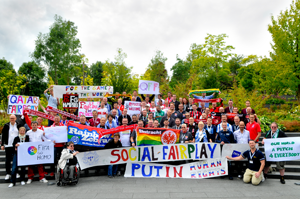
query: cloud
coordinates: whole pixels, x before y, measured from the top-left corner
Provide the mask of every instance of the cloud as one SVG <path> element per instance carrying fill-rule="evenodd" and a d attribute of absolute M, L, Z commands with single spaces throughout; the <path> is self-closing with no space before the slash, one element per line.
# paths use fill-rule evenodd
<path fill-rule="evenodd" d="M 185 1 L 166 0 L 162 1 L 156 0 L 149 1 L 131 0 L 114 0 L 100 1 L 94 0 L 84 1 L 76 0 L 61 1 L 56 0 L 48 1 L 31 0 L 27 1 L 5 0 L 1 2 L 0 15 L 1 24 L 0 29 L 0 57 L 4 57 L 12 63 L 17 70 L 23 62 L 30 61 L 29 53 L 34 51 L 35 41 L 39 32 L 45 33 L 49 32 L 49 28 L 54 21 L 54 15 L 58 14 L 65 19 L 73 21 L 78 28 L 78 36 L 82 45 L 81 52 L 85 54 L 91 63 L 98 61 L 113 60 L 118 48 L 122 48 L 129 57 L 125 60 L 128 66 L 133 66 L 135 73 L 142 74 L 157 50 L 161 50 L 168 59 L 166 65 L 169 71 L 176 61 L 176 53 L 181 58 L 185 58 L 192 43 L 202 44 L 207 33 L 216 34 L 226 33 L 229 37 L 226 41 L 228 45 L 233 45 L 235 48 L 234 53 L 246 55 L 254 54 L 269 56 L 271 37 L 267 29 L 271 15 L 277 16 L 281 10 L 285 10 L 292 1 L 272 0 L 241 0 L 208 0 L 204 1 L 194 0 Z"/>

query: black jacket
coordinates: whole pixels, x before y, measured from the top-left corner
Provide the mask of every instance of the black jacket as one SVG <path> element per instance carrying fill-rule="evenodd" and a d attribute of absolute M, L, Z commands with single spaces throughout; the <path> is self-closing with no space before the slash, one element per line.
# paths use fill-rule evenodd
<path fill-rule="evenodd" d="M 104 148 L 107 149 L 115 148 L 122 147 L 122 145 L 120 141 L 118 141 L 115 145 L 114 140 L 115 139 L 110 139 L 112 140 L 109 140 L 107 144 L 106 144 Z"/>
<path fill-rule="evenodd" d="M 171 127 L 175 126 L 175 120 L 171 117 L 170 116 L 169 123 L 169 127 Z M 163 116 L 165 117 L 162 117 L 160 124 L 160 126 L 164 126 L 164 122 L 167 118 L 167 116 Z"/>
<path fill-rule="evenodd" d="M 8 140 L 9 136 L 8 136 L 9 134 L 10 122 L 9 122 L 5 124 L 2 130 L 2 141 L 1 146 L 4 146 L 5 143 L 7 145 L 8 144 Z M 19 129 L 19 128 L 23 126 L 23 125 L 16 122 L 17 126 L 18 131 Z"/>
<path fill-rule="evenodd" d="M 287 137 L 287 136 L 283 131 L 279 130 L 278 138 L 283 137 Z M 271 138 L 271 130 L 269 130 L 266 134 L 265 138 Z"/>
<path fill-rule="evenodd" d="M 118 120 L 119 122 L 119 126 L 123 125 L 122 124 L 123 116 L 124 115 L 119 116 Z M 126 117 L 128 120 L 128 125 L 131 121 L 131 119 L 130 115 L 127 114 Z"/>
<path fill-rule="evenodd" d="M 13 147 L 15 147 L 16 144 L 20 142 L 20 137 L 18 136 L 17 135 L 14 139 L 13 143 Z M 25 142 L 29 142 L 29 135 L 25 135 Z M 17 150 L 15 150 L 15 153 L 17 153 Z"/>

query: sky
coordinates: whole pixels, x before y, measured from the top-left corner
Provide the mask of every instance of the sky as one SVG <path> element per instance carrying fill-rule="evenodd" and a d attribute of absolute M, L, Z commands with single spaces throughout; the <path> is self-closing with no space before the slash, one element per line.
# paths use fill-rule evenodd
<path fill-rule="evenodd" d="M 271 16 L 278 16 L 281 11 L 289 8 L 292 0 L 160 0 L 85 0 L 42 0 L 1 0 L 0 13 L 0 57 L 10 61 L 16 70 L 25 62 L 31 61 L 30 54 L 34 51 L 36 39 L 39 33 L 48 33 L 51 25 L 54 21 L 54 15 L 56 14 L 75 23 L 78 28 L 78 36 L 82 45 L 81 53 L 85 54 L 91 64 L 99 61 L 114 60 L 119 47 L 127 54 L 126 65 L 133 68 L 133 73 L 142 75 L 157 50 L 161 51 L 167 59 L 166 66 L 169 75 L 171 75 L 171 68 L 176 62 L 176 56 L 182 59 L 186 58 L 192 43 L 203 44 L 207 33 L 215 35 L 224 33 L 228 35 L 225 44 L 235 46 L 233 53 L 246 56 L 251 55 L 268 56 L 271 49 L 270 44 L 272 40 L 271 36 L 267 29 L 271 21 Z"/>

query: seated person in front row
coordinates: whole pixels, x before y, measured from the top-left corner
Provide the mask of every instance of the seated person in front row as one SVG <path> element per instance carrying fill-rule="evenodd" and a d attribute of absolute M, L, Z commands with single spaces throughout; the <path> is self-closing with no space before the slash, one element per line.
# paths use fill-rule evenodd
<path fill-rule="evenodd" d="M 248 160 L 248 168 L 244 174 L 243 180 L 245 183 L 249 183 L 251 180 L 251 182 L 253 185 L 257 185 L 262 181 L 263 177 L 263 171 L 265 164 L 265 157 L 263 153 L 260 150 L 256 149 L 255 142 L 254 140 L 250 140 L 249 142 L 250 150 L 245 151 L 243 154 L 238 157 L 233 158 L 228 156 L 226 156 L 227 159 L 236 161 L 237 160 L 241 160 L 247 158 Z"/>
<path fill-rule="evenodd" d="M 64 178 L 66 179 L 68 178 L 73 179 L 74 175 L 75 167 L 78 162 L 76 156 L 79 152 L 78 151 L 74 151 L 74 143 L 71 141 L 67 143 L 67 149 L 63 149 L 60 159 L 58 163 L 59 167 L 64 170 Z M 68 172 L 69 170 L 69 174 L 68 176 Z"/>

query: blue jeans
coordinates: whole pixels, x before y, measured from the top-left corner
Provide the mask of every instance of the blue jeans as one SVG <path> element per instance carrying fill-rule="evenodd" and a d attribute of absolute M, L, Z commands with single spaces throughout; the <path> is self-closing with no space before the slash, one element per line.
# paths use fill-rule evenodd
<path fill-rule="evenodd" d="M 11 184 L 12 182 L 15 186 L 16 180 L 16 174 L 18 169 L 17 162 L 17 154 L 15 154 L 13 158 L 13 162 L 11 176 Z M 21 170 L 20 174 L 19 172 L 20 176 L 20 180 L 23 181 L 25 180 L 25 170 L 26 166 L 20 166 Z"/>
<path fill-rule="evenodd" d="M 114 174 L 114 177 L 117 173 L 118 165 L 109 165 L 108 168 L 108 176 L 113 176 Z"/>

